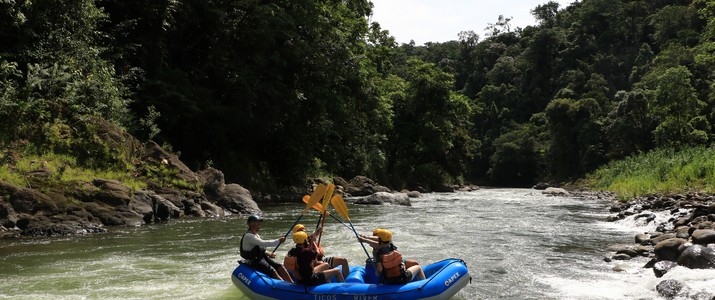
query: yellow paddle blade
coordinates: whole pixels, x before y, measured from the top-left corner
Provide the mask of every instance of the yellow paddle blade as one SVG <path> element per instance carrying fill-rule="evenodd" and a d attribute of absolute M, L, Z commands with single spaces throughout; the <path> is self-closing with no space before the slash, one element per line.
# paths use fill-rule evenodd
<path fill-rule="evenodd" d="M 322 206 L 321 203 L 316 203 L 311 207 L 314 209 L 318 211 L 320 211 L 322 210 Z M 307 204 L 309 203 L 309 200 L 310 196 L 306 195 L 303 198 L 303 202 Z"/>
<path fill-rule="evenodd" d="M 315 188 L 315 189 L 310 197 L 308 202 L 306 203 L 306 207 L 304 211 L 306 211 L 311 207 L 320 201 L 324 196 L 327 189 L 326 185 L 320 184 Z"/>
<path fill-rule="evenodd" d="M 325 213 L 325 212 L 327 209 L 330 202 L 331 197 L 335 188 L 335 185 L 331 183 L 330 183 L 327 188 L 327 190 L 325 194 L 323 199 L 321 213 Z"/>
<path fill-rule="evenodd" d="M 342 197 L 338 194 L 336 194 L 336 195 L 332 197 L 331 202 L 333 206 L 333 208 L 334 206 L 339 215 L 340 215 L 347 220 L 350 221 L 348 210 L 348 209 Z"/>

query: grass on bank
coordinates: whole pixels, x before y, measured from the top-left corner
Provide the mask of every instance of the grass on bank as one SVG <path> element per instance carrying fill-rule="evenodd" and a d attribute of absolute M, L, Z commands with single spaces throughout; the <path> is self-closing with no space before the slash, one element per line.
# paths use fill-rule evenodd
<path fill-rule="evenodd" d="M 657 149 L 650 152 L 629 157 L 622 160 L 611 162 L 592 173 L 587 175 L 586 179 L 593 188 L 615 192 L 622 201 L 645 194 L 665 193 L 679 193 L 695 191 L 710 193 L 715 193 L 715 148 L 699 146 L 677 150 L 671 149 Z"/>
<path fill-rule="evenodd" d="M 148 185 L 144 182 L 137 179 L 132 176 L 133 170 L 97 169 L 84 167 L 77 163 L 76 158 L 65 154 L 58 154 L 51 152 L 40 154 L 30 154 L 18 155 L 11 164 L 3 163 L 0 167 L 0 180 L 9 182 L 18 186 L 29 187 L 31 174 L 38 171 L 43 170 L 49 171 L 50 176 L 48 180 L 61 184 L 67 184 L 77 182 L 90 182 L 97 178 L 121 181 L 127 186 L 135 190 L 139 190 L 143 189 Z"/>

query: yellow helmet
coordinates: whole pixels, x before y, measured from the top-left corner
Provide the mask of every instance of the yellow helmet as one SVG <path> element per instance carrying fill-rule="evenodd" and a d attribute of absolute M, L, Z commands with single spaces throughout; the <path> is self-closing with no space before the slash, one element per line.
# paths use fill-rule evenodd
<path fill-rule="evenodd" d="M 295 226 L 293 230 L 294 233 L 301 231 L 305 231 L 305 226 L 302 224 L 299 224 L 295 225 Z"/>
<path fill-rule="evenodd" d="M 377 234 L 381 242 L 391 242 L 392 238 L 392 233 L 390 230 L 384 229 L 379 231 L 378 230 Z"/>
<path fill-rule="evenodd" d="M 293 234 L 293 241 L 297 244 L 304 244 L 306 241 L 308 237 L 307 233 L 304 231 L 300 231 Z"/>
<path fill-rule="evenodd" d="M 381 228 L 375 228 L 372 233 L 373 236 L 378 236 L 379 232 L 385 230 Z"/>

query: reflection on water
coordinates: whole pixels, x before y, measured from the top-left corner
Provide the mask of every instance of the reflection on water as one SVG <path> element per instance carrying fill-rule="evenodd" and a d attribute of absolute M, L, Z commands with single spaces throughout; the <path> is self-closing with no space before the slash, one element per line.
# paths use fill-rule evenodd
<path fill-rule="evenodd" d="M 414 199 L 412 207 L 394 206 L 385 207 L 348 205 L 352 223 L 360 232 L 369 233 L 376 227 L 391 228 L 394 233 L 394 241 L 404 256 L 426 264 L 450 257 L 464 259 L 474 280 L 454 298 L 464 299 L 656 299 L 655 286 L 658 281 L 649 270 L 640 268 L 646 261 L 617 262 L 625 272 L 613 271 L 615 264 L 603 262 L 607 245 L 632 242 L 632 234 L 626 226 L 604 222 L 609 204 L 598 201 L 545 196 L 531 189 L 483 189 L 475 192 L 443 194 L 424 194 L 422 198 Z M 116 228 L 107 234 L 56 239 L 0 241 L 0 299 L 241 299 L 243 295 L 231 284 L 230 275 L 236 264 L 240 236 L 246 229 L 244 216 L 234 216 L 221 219 L 190 220 L 135 228 Z M 329 254 L 347 257 L 352 264 L 364 261 L 365 255 L 351 230 L 329 218 L 321 242 Z M 300 203 L 263 207 L 266 219 L 261 234 L 265 239 L 282 236 L 304 208 Z M 680 276 L 695 287 L 712 291 L 713 282 L 685 270 L 670 276 Z M 310 230 L 318 224 L 317 212 L 311 210 L 300 220 Z M 279 259 L 291 247 L 289 243 L 278 249 Z"/>

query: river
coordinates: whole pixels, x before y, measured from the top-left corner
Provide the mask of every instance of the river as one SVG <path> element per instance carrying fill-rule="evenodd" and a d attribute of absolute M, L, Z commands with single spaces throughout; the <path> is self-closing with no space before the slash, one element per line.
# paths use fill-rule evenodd
<path fill-rule="evenodd" d="M 464 259 L 474 280 L 453 299 L 659 299 L 655 287 L 660 280 L 648 269 L 640 268 L 648 261 L 644 258 L 606 263 L 603 258 L 611 254 L 606 249 L 611 244 L 632 243 L 635 232 L 647 230 L 648 224 L 639 224 L 625 220 L 614 223 L 605 222 L 610 204 L 600 200 L 545 196 L 539 191 L 528 189 L 483 189 L 471 192 L 423 194 L 421 198 L 412 199 L 413 207 L 348 205 L 351 219 L 358 230 L 369 234 L 374 227 L 391 228 L 394 233 L 394 241 L 404 256 L 426 264 L 450 257 Z M 246 231 L 245 216 L 231 216 L 219 219 L 195 219 L 131 228 L 112 228 L 106 234 L 27 240 L 0 240 L 0 299 L 245 299 L 231 283 L 230 275 L 239 257 L 237 249 L 241 234 Z M 332 219 L 328 219 L 322 242 L 327 253 L 347 257 L 352 264 L 364 261 L 365 254 L 350 230 Z M 265 219 L 261 233 L 264 238 L 274 238 L 284 234 L 304 207 L 298 203 L 262 207 Z M 677 268 L 665 277 L 683 281 L 691 289 L 715 296 L 715 272 Z M 313 229 L 317 218 L 317 211 L 309 211 L 300 222 Z M 279 258 L 289 249 L 289 243 L 278 250 Z"/>

